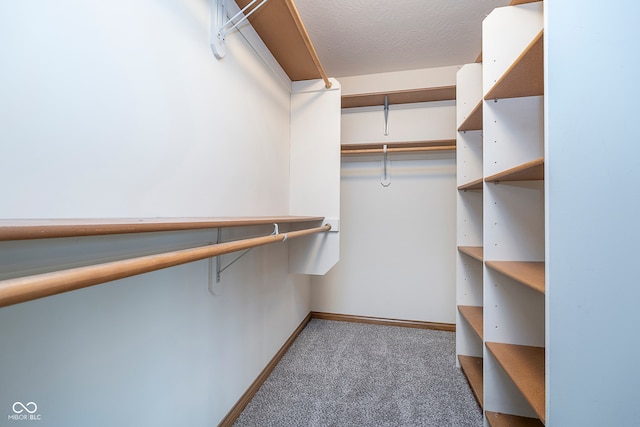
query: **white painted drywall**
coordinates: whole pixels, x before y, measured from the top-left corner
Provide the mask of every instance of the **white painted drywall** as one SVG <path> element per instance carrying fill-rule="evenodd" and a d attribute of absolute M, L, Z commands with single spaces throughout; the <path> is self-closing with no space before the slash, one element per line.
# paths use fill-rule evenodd
<path fill-rule="evenodd" d="M 207 1 L 90 1 L 64 0 L 48 3 L 0 2 L 0 180 L 4 182 L 0 207 L 0 218 L 137 217 L 268 215 L 289 213 L 290 89 L 259 60 L 237 32 L 227 37 L 227 57 L 216 61 L 209 48 L 209 10 Z M 37 426 L 191 425 L 212 426 L 221 420 L 309 311 L 309 279 L 289 274 L 287 243 L 256 249 L 223 273 L 223 283 L 214 286 L 217 295 L 208 294 L 209 264 L 203 261 L 49 298 L 0 309 L 0 417 L 6 421 L 14 401 L 35 402 L 42 419 Z M 141 253 L 214 241 L 212 231 L 145 236 L 0 243 L 0 272 L 24 273 L 43 264 L 67 265 L 89 253 L 102 260 L 122 251 Z M 265 234 L 272 230 L 260 228 L 246 233 Z"/>
<path fill-rule="evenodd" d="M 340 261 L 327 275 L 312 277 L 312 307 L 313 311 L 377 317 L 450 323 L 455 322 L 455 159 L 451 154 L 433 154 L 426 157 L 400 160 L 391 158 L 391 185 L 385 188 L 380 185 L 381 167 L 380 161 L 344 162 L 342 169 L 341 194 L 341 233 Z"/>
<path fill-rule="evenodd" d="M 323 275 L 335 265 L 339 258 L 340 178 L 340 110 L 341 92 L 339 83 L 332 78 L 332 86 L 328 90 L 322 80 L 294 82 L 292 86 L 291 103 L 292 112 L 290 150 L 290 211 L 292 215 L 322 216 L 332 224 L 332 231 L 328 233 L 320 233 L 303 237 L 290 242 L 290 271 L 294 273 L 315 274 Z"/>
<path fill-rule="evenodd" d="M 573 1 L 545 2 L 545 130 L 546 134 L 545 171 L 546 238 L 547 358 L 547 426 L 569 426 L 636 425 L 640 417 L 637 392 L 640 381 L 638 327 L 640 323 L 638 275 L 638 254 L 640 206 L 638 195 L 640 147 L 637 142 L 637 110 L 635 103 L 640 97 L 638 74 L 637 43 L 640 33 L 637 21 L 640 4 L 626 1 L 614 8 L 611 4 Z"/>
<path fill-rule="evenodd" d="M 312 278 L 311 297 L 313 311 L 412 320 L 455 323 L 456 164 L 454 152 L 429 154 L 389 155 L 391 184 L 387 189 L 381 186 L 382 156 L 342 157 L 340 262 L 326 275 Z M 412 141 L 455 138 L 455 102 L 435 102 L 409 105 L 391 105 L 389 117 L 390 136 L 383 136 L 383 106 L 347 109 L 342 110 L 342 144 Z M 391 87 L 398 76 L 391 72 L 388 81 L 379 82 L 377 87 Z M 421 88 L 430 85 L 423 82 Z"/>

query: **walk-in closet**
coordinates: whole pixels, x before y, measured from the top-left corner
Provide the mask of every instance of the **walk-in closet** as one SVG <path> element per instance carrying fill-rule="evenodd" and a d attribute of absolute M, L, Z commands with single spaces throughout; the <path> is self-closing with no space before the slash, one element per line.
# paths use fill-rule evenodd
<path fill-rule="evenodd" d="M 639 423 L 636 325 L 640 322 L 634 248 L 638 241 L 640 166 L 633 104 L 640 96 L 636 59 L 639 4 L 625 0 L 619 3 L 542 0 L 412 0 L 355 2 L 299 0 L 0 1 L 0 409 L 0 426 L 72 427 L 151 426 L 301 426 L 566 427 L 633 426 Z"/>

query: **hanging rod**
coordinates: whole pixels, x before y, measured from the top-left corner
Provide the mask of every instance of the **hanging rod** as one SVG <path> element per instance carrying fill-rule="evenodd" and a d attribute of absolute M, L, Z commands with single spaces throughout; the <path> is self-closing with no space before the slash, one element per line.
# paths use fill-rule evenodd
<path fill-rule="evenodd" d="M 22 277 L 0 281 L 0 307 L 7 306 L 54 295 L 128 277 L 230 253 L 320 232 L 327 232 L 332 226 L 328 224 L 324 226 L 223 243 L 203 246 L 187 249 L 81 267 Z"/>

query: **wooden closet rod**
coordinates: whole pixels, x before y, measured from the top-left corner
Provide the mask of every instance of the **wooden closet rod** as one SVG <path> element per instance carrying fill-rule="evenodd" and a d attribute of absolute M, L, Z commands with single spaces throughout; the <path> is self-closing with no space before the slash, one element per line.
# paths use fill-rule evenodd
<path fill-rule="evenodd" d="M 253 238 L 187 249 L 87 266 L 0 281 L 0 307 L 16 304 L 128 277 L 196 261 L 251 248 L 265 245 L 316 233 L 329 231 L 332 227 L 328 224 L 324 226 Z"/>
<path fill-rule="evenodd" d="M 292 0 L 284 0 L 284 1 L 288 8 L 298 30 L 301 37 L 302 38 L 315 66 L 325 83 L 327 89 L 331 88 L 332 84 L 329 80 L 319 59 L 316 51 L 312 43 L 296 7 Z"/>

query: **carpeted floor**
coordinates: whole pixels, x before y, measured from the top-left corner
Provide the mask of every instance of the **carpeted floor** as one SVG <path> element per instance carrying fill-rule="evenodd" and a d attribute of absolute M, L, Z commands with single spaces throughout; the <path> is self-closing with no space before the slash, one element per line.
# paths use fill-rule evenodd
<path fill-rule="evenodd" d="M 305 426 L 374 427 L 389 426 L 477 427 L 483 426 L 481 411 L 460 369 L 455 367 L 455 333 L 447 332 L 312 319 L 233 426 Z"/>

